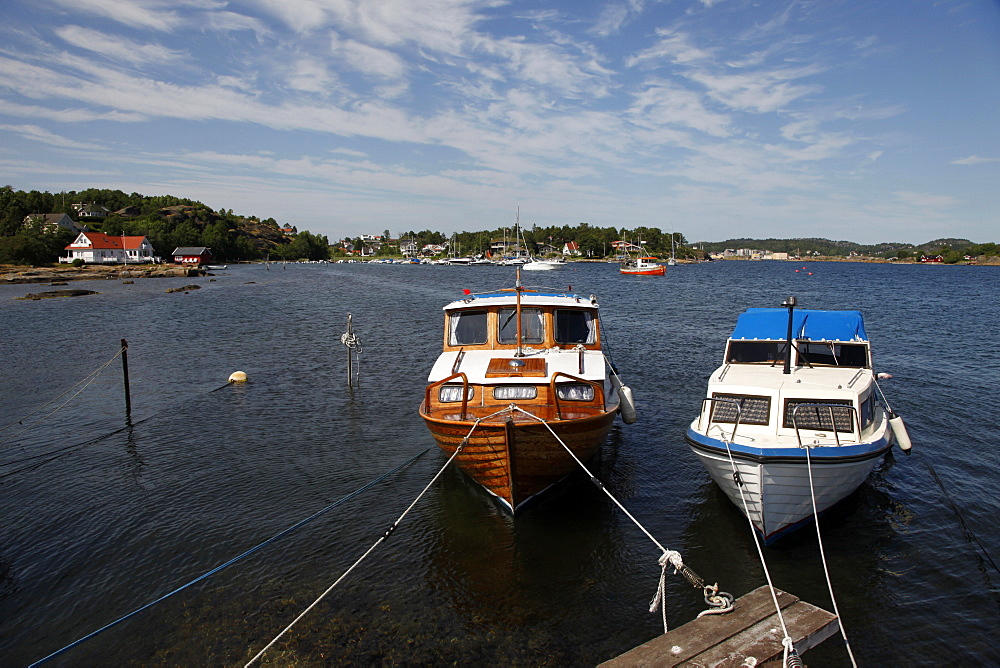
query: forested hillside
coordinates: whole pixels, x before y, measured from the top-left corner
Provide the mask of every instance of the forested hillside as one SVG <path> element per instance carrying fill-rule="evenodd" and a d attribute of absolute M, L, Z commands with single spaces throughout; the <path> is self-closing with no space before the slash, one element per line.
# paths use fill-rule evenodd
<path fill-rule="evenodd" d="M 0 262 L 39 264 L 54 262 L 76 235 L 72 232 L 47 230 L 37 223 L 24 223 L 30 214 L 63 213 L 93 231 L 116 235 L 140 235 L 148 237 L 159 256 L 166 258 L 175 248 L 185 246 L 209 246 L 216 260 L 226 262 L 258 259 L 266 257 L 296 259 L 325 259 L 329 257 L 329 243 L 325 236 L 314 235 L 306 231 L 286 236 L 273 218 L 261 220 L 253 216 L 235 215 L 232 210 L 215 211 L 198 201 L 171 196 L 145 196 L 137 193 L 127 194 L 118 190 L 90 189 L 78 192 L 57 193 L 16 191 L 10 185 L 0 189 Z M 80 217 L 73 204 L 90 204 L 102 207 L 112 213 L 102 218 Z"/>

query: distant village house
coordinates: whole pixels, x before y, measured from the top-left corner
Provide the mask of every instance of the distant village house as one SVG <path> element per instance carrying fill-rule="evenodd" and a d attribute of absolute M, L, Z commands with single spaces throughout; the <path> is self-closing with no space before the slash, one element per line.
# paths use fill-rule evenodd
<path fill-rule="evenodd" d="M 212 254 L 210 249 L 206 247 L 177 247 L 172 254 L 173 262 L 185 265 L 197 265 L 210 263 L 212 259 Z"/>
<path fill-rule="evenodd" d="M 92 203 L 88 204 L 82 203 L 73 204 L 72 207 L 79 218 L 96 219 L 102 219 L 106 217 L 110 214 L 110 210 L 103 206 Z"/>
<path fill-rule="evenodd" d="M 158 262 L 160 258 L 154 257 L 154 247 L 145 236 L 116 236 L 85 231 L 80 233 L 72 243 L 65 247 L 66 257 L 59 257 L 60 263 L 70 263 L 79 258 L 89 264 L 117 264 Z"/>
<path fill-rule="evenodd" d="M 45 231 L 53 231 L 61 229 L 66 229 L 75 232 L 81 232 L 87 229 L 85 226 L 81 225 L 74 221 L 67 215 L 63 213 L 56 213 L 46 214 L 34 213 L 26 216 L 24 220 L 24 225 L 36 224 L 40 224 Z"/>

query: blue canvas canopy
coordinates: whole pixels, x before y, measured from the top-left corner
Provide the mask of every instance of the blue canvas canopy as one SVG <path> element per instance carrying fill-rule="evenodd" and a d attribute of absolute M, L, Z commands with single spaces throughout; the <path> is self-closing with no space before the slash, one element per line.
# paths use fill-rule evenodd
<path fill-rule="evenodd" d="M 800 309 L 794 309 L 793 314 L 793 338 L 817 341 L 868 341 L 861 312 L 857 311 L 831 311 Z M 785 340 L 787 335 L 788 313 L 787 308 L 750 308 L 738 317 L 736 326 L 731 336 L 732 339 Z"/>

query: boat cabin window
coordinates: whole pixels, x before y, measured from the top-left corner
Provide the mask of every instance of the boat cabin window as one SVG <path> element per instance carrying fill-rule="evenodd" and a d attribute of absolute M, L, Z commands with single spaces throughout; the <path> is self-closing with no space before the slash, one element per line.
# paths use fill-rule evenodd
<path fill-rule="evenodd" d="M 593 401 L 594 397 L 594 386 L 584 383 L 565 383 L 557 385 L 556 389 L 559 400 L 579 401 Z"/>
<path fill-rule="evenodd" d="M 541 344 L 544 340 L 544 332 L 542 311 L 538 308 L 521 308 L 521 344 Z M 499 312 L 499 328 L 498 339 L 500 344 L 517 344 L 517 308 L 501 308 Z"/>
<path fill-rule="evenodd" d="M 783 427 L 815 430 L 820 431 L 831 431 L 835 428 L 837 432 L 854 432 L 854 409 L 849 401 L 801 399 L 800 400 L 787 400 L 785 404 L 784 419 Z"/>
<path fill-rule="evenodd" d="M 449 385 L 447 384 L 440 387 L 439 392 L 439 401 L 443 403 L 458 402 L 462 401 L 462 385 Z M 471 401 L 474 397 L 474 387 L 468 385 L 467 392 L 467 399 Z"/>
<path fill-rule="evenodd" d="M 864 344 L 857 344 L 829 342 L 811 342 L 799 341 L 795 344 L 798 351 L 799 366 L 821 365 L 868 368 L 868 347 Z"/>
<path fill-rule="evenodd" d="M 555 339 L 558 344 L 592 344 L 596 342 L 596 322 L 591 311 L 578 309 L 555 309 Z"/>
<path fill-rule="evenodd" d="M 537 398 L 537 386 L 531 385 L 500 385 L 493 388 L 493 398 L 499 400 L 528 400 Z"/>
<path fill-rule="evenodd" d="M 868 427 L 872 422 L 874 418 L 876 403 L 875 393 L 871 392 L 866 399 L 861 400 L 861 416 L 862 428 Z"/>
<path fill-rule="evenodd" d="M 726 362 L 734 364 L 776 364 L 784 362 L 786 342 L 780 341 L 731 340 L 728 345 Z"/>
<path fill-rule="evenodd" d="M 769 422 L 771 397 L 765 396 L 740 395 L 713 393 L 713 398 L 725 401 L 712 401 L 712 414 L 711 421 L 718 423 L 734 423 L 738 416 L 741 424 L 767 425 Z M 739 405 L 739 412 L 733 402 Z"/>
<path fill-rule="evenodd" d="M 486 344 L 488 339 L 487 316 L 487 310 L 456 311 L 449 315 L 450 334 L 449 344 L 454 346 Z"/>

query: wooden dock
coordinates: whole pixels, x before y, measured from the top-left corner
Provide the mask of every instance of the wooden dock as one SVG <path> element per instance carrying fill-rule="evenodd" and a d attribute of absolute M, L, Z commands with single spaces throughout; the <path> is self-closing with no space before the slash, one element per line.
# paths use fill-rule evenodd
<path fill-rule="evenodd" d="M 763 586 L 735 600 L 733 612 L 721 615 L 710 615 L 698 618 L 600 665 L 605 668 L 621 668 L 638 666 L 661 667 L 685 665 L 736 667 L 746 665 L 760 665 L 768 661 L 781 660 L 783 652 L 781 625 L 768 587 Z M 781 590 L 775 590 L 788 633 L 800 655 L 835 634 L 840 629 L 836 616 Z"/>

